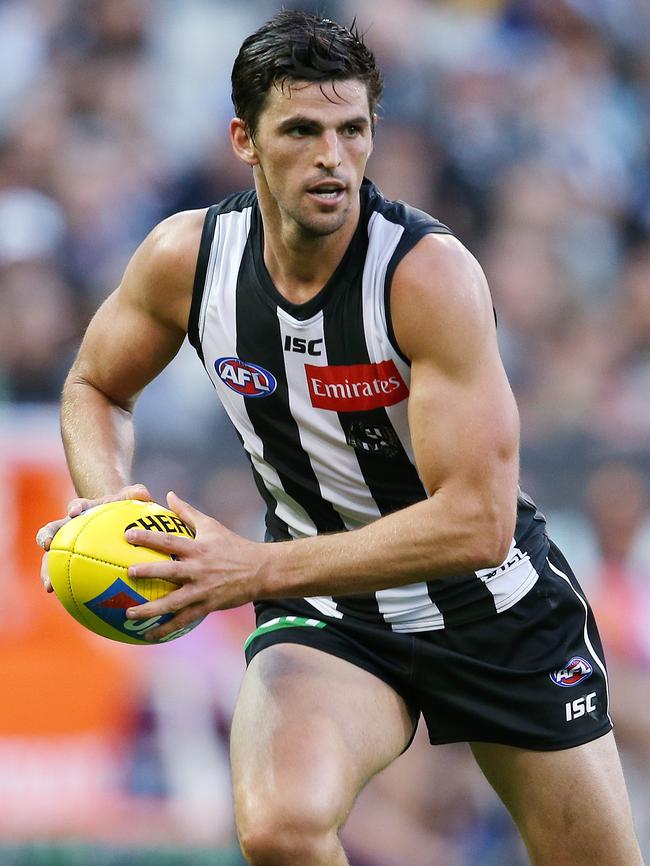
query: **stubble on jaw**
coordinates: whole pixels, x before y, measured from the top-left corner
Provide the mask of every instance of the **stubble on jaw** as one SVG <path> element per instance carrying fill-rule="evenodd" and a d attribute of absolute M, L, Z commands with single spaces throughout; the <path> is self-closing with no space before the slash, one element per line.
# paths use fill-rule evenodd
<path fill-rule="evenodd" d="M 332 236 L 346 227 L 353 216 L 354 206 L 353 202 L 348 202 L 340 214 L 323 215 L 324 219 L 304 213 L 300 207 L 288 209 L 272 195 L 274 207 L 276 225 L 281 228 L 282 233 L 291 237 L 293 241 L 299 244 L 311 244 Z"/>
<path fill-rule="evenodd" d="M 351 208 L 348 207 L 345 212 L 337 221 L 328 225 L 318 224 L 314 224 L 304 220 L 293 218 L 300 239 L 304 241 L 315 241 L 319 239 L 323 239 L 335 234 L 345 227 L 350 218 Z"/>

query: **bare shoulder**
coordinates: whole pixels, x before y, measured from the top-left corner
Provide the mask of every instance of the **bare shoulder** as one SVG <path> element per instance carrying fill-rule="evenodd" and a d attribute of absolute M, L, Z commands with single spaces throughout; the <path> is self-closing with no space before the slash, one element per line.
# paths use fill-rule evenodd
<path fill-rule="evenodd" d="M 412 360 L 435 353 L 440 362 L 454 364 L 470 357 L 468 346 L 480 347 L 495 342 L 495 328 L 491 297 L 485 276 L 477 260 L 457 239 L 448 235 L 430 234 L 423 237 L 398 265 L 394 276 L 391 294 L 391 312 L 396 338 L 404 353 Z"/>
<path fill-rule="evenodd" d="M 119 291 L 132 303 L 162 318 L 168 317 L 176 324 L 185 324 L 187 320 L 206 209 L 178 212 L 161 221 L 149 234 L 135 252 L 125 272 Z"/>
<path fill-rule="evenodd" d="M 203 209 L 183 211 L 174 214 L 161 221 L 152 231 L 145 242 L 146 247 L 157 261 L 165 267 L 185 267 L 190 263 L 194 267 L 198 253 L 202 231 L 207 209 Z"/>

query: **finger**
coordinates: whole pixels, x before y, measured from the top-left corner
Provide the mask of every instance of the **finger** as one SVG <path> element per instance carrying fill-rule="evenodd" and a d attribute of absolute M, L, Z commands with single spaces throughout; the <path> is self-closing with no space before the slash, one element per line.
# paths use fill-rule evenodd
<path fill-rule="evenodd" d="M 41 527 L 36 534 L 36 542 L 39 547 L 46 551 L 49 549 L 52 540 L 55 534 L 51 528 L 50 523 L 48 525 Z"/>
<path fill-rule="evenodd" d="M 191 602 L 191 589 L 187 588 L 179 588 L 158 599 L 157 599 L 126 609 L 126 615 L 128 619 L 142 621 L 153 618 L 176 613 L 181 610 Z"/>
<path fill-rule="evenodd" d="M 72 500 L 68 503 L 67 512 L 69 519 L 77 516 L 92 506 L 97 504 L 98 500 L 92 500 L 85 498 L 77 498 Z"/>
<path fill-rule="evenodd" d="M 183 500 L 172 491 L 167 494 L 167 502 L 169 507 L 173 511 L 188 525 L 196 532 L 200 523 L 209 519 L 206 515 L 187 502 Z"/>
<path fill-rule="evenodd" d="M 36 536 L 36 543 L 44 550 L 49 550 L 51 543 L 59 528 L 69 521 L 70 518 L 66 517 L 66 518 L 48 523 L 39 529 Z"/>
<path fill-rule="evenodd" d="M 139 483 L 125 487 L 121 493 L 121 498 L 138 500 L 143 501 L 152 501 L 152 496 L 145 485 Z"/>
<path fill-rule="evenodd" d="M 73 517 L 77 516 L 84 511 L 99 504 L 104 504 L 110 502 L 131 499 L 143 501 L 152 501 L 151 495 L 147 488 L 144 484 L 138 483 L 133 485 L 128 485 L 123 488 L 117 493 L 94 499 L 79 497 L 70 501 L 67 511 L 69 516 Z"/>
<path fill-rule="evenodd" d="M 206 611 L 202 605 L 197 603 L 186 607 L 181 611 L 161 625 L 147 630 L 143 633 L 146 641 L 159 641 L 179 630 L 195 623 L 206 615 Z"/>
<path fill-rule="evenodd" d="M 53 587 L 49 575 L 47 565 L 47 558 L 49 554 L 45 553 L 42 558 L 40 575 L 44 587 L 47 592 L 53 592 Z"/>
<path fill-rule="evenodd" d="M 166 561 L 137 563 L 129 567 L 127 572 L 129 579 L 160 579 L 169 581 L 180 585 L 186 583 L 191 580 L 190 576 L 182 572 L 183 564 L 184 563 L 172 560 Z"/>
<path fill-rule="evenodd" d="M 183 536 L 165 532 L 130 528 L 125 533 L 125 537 L 127 541 L 135 546 L 140 546 L 179 557 L 187 556 L 193 551 L 194 540 Z"/>

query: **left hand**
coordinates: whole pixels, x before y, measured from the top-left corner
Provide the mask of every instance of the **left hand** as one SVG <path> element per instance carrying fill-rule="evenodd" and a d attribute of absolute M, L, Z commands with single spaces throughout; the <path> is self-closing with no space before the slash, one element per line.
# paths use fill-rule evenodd
<path fill-rule="evenodd" d="M 126 614 L 129 619 L 143 620 L 171 613 L 175 615 L 164 624 L 147 632 L 147 637 L 157 640 L 191 623 L 213 611 L 236 607 L 252 601 L 255 596 L 255 578 L 262 564 L 266 545 L 244 539 L 170 492 L 167 496 L 168 506 L 197 533 L 194 540 L 183 536 L 145 530 L 129 529 L 125 537 L 132 544 L 175 555 L 174 561 L 142 563 L 129 567 L 128 574 L 131 579 L 160 578 L 176 583 L 179 587 L 162 598 L 128 609 Z"/>

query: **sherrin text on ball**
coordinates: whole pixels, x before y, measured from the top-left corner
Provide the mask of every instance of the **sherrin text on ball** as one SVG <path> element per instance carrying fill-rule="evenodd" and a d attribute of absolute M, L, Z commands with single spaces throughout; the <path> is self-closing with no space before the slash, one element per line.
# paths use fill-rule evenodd
<path fill-rule="evenodd" d="M 157 642 L 145 638 L 146 631 L 170 619 L 172 614 L 154 617 L 147 620 L 129 620 L 126 616 L 127 609 L 159 598 L 176 589 L 176 584 L 162 579 L 130 579 L 127 569 L 135 563 L 168 560 L 171 555 L 128 543 L 124 536 L 127 529 L 136 528 L 194 537 L 194 531 L 173 512 L 157 503 L 134 500 L 120 500 L 93 507 L 64 524 L 55 535 L 48 554 L 48 572 L 55 593 L 67 611 L 79 622 L 91 631 L 113 640 L 134 644 L 149 644 Z M 168 635 L 159 642 L 166 642 L 184 635 L 200 623 L 201 619 Z"/>

